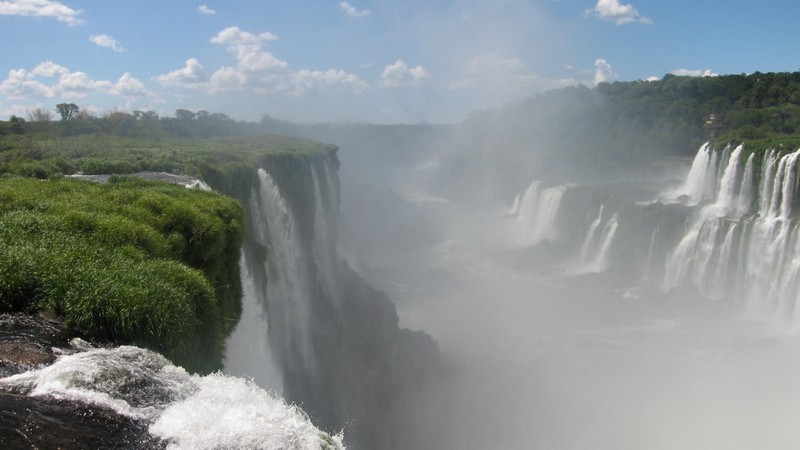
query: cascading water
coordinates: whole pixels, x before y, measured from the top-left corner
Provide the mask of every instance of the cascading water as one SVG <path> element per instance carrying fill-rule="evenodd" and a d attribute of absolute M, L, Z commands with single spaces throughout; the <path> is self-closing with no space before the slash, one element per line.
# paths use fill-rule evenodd
<path fill-rule="evenodd" d="M 601 205 L 597 218 L 590 225 L 581 247 L 577 270 L 570 271 L 574 274 L 591 273 L 596 273 L 601 272 L 607 269 L 609 262 L 609 255 L 616 233 L 618 226 L 618 214 L 614 213 L 600 229 L 603 219 L 604 205 Z"/>
<path fill-rule="evenodd" d="M 755 154 L 750 154 L 742 169 L 742 146 L 737 146 L 722 165 L 723 175 L 716 183 L 717 170 L 699 171 L 695 165 L 689 174 L 704 173 L 706 178 L 697 176 L 685 185 L 709 185 L 714 179 L 716 195 L 711 203 L 695 208 L 682 238 L 670 255 L 666 264 L 665 289 L 688 283 L 694 284 L 706 295 L 717 298 L 727 294 L 745 303 L 751 312 L 796 326 L 798 285 L 797 268 L 800 261 L 800 253 L 797 248 L 798 230 L 794 209 L 794 201 L 798 183 L 797 163 L 800 151 L 781 155 L 773 149 L 761 155 L 762 169 L 757 189 L 755 175 Z M 706 156 L 695 158 L 695 164 L 705 164 Z M 758 192 L 758 208 L 752 211 L 756 192 Z M 698 154 L 709 153 L 708 146 L 703 146 Z"/>
<path fill-rule="evenodd" d="M 315 424 L 326 430 L 345 430 L 349 445 L 359 448 L 389 448 L 402 446 L 396 442 L 413 440 L 392 418 L 404 413 L 403 399 L 396 393 L 407 388 L 408 383 L 420 381 L 419 374 L 406 375 L 417 370 L 416 358 L 426 359 L 419 367 L 433 368 L 435 345 L 426 335 L 399 329 L 394 306 L 385 296 L 368 285 L 339 258 L 337 251 L 337 220 L 339 209 L 338 161 L 333 153 L 304 160 L 278 160 L 258 170 L 258 179 L 248 200 L 250 233 L 245 242 L 242 262 L 243 276 L 245 311 L 256 311 L 260 320 L 244 318 L 230 340 L 226 362 L 232 373 L 251 376 L 265 388 L 282 388 L 282 395 L 289 401 L 301 404 Z M 246 352 L 237 347 L 242 342 L 268 347 L 268 351 Z M 261 357 L 262 361 L 242 361 L 253 356 Z M 278 374 L 279 380 L 270 380 L 269 373 Z"/>
<path fill-rule="evenodd" d="M 508 215 L 515 216 L 515 232 L 517 244 L 523 246 L 530 246 L 535 245 L 545 240 L 554 240 L 558 238 L 558 214 L 564 192 L 572 185 L 562 185 L 553 187 L 541 188 L 541 181 L 533 181 L 522 196 L 515 199 L 514 205 Z"/>

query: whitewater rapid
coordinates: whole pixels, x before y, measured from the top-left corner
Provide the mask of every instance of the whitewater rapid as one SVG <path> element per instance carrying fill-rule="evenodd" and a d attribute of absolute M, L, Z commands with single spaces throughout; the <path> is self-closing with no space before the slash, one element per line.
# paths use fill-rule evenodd
<path fill-rule="evenodd" d="M 274 394 L 258 387 L 252 381 L 216 373 L 206 376 L 191 375 L 184 370 L 171 364 L 159 354 L 133 346 L 123 346 L 109 349 L 99 348 L 72 354 L 62 354 L 53 365 L 0 379 L 0 390 L 34 397 L 45 397 L 98 406 L 147 424 L 149 434 L 166 443 L 168 449 L 212 449 L 227 448 L 319 450 L 344 448 L 341 435 L 330 436 L 315 427 L 299 407 L 287 404 Z"/>

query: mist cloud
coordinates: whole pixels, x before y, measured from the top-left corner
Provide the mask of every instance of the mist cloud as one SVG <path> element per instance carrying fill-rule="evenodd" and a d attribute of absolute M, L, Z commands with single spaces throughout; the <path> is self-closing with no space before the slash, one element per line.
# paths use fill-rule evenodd
<path fill-rule="evenodd" d="M 673 70 L 669 73 L 679 76 L 702 77 L 715 77 L 720 75 L 708 69 L 704 71 L 700 70 L 678 69 Z"/>

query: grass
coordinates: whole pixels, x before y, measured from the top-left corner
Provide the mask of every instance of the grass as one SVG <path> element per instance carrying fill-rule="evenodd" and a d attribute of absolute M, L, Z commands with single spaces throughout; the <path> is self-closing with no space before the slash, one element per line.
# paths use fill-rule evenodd
<path fill-rule="evenodd" d="M 242 238 L 243 212 L 239 203 L 220 194 L 191 190 L 176 185 L 125 178 L 102 184 L 62 178 L 44 181 L 27 178 L 5 178 L 0 183 L 0 311 L 9 311 L 49 309 L 64 317 L 66 324 L 97 338 L 133 343 L 158 350 L 171 359 L 195 371 L 207 372 L 218 368 L 224 339 L 239 314 L 238 256 Z"/>

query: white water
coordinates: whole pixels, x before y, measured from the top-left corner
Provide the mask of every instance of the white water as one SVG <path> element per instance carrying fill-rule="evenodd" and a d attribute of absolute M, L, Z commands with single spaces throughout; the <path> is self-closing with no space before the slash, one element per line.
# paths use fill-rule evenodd
<path fill-rule="evenodd" d="M 336 237 L 335 232 L 337 226 L 329 221 L 335 220 L 338 214 L 327 211 L 324 208 L 338 208 L 339 200 L 335 196 L 336 192 L 326 165 L 323 165 L 322 173 L 318 174 L 319 168 L 312 163 L 311 168 L 315 197 L 314 234 L 313 250 L 314 258 L 317 268 L 317 278 L 324 292 L 334 299 L 338 300 L 340 296 L 336 267 L 338 262 L 335 249 Z"/>
<path fill-rule="evenodd" d="M 609 265 L 610 254 L 618 226 L 618 216 L 615 212 L 600 229 L 603 218 L 604 205 L 601 205 L 597 218 L 591 223 L 583 241 L 580 252 L 579 260 L 576 267 L 569 271 L 570 275 L 575 275 L 589 273 L 597 273 L 605 271 Z"/>
<path fill-rule="evenodd" d="M 151 434 L 167 442 L 170 449 L 195 449 L 244 448 L 277 450 L 282 449 L 314 450 L 343 448 L 341 436 L 328 436 L 314 426 L 299 408 L 285 404 L 280 398 L 258 387 L 251 381 L 219 374 L 204 376 L 190 375 L 181 368 L 172 365 L 159 354 L 136 347 L 124 346 L 112 349 L 95 349 L 80 353 L 62 356 L 48 367 L 1 379 L 0 386 L 34 396 L 46 396 L 93 404 L 112 409 L 122 415 L 146 421 Z"/>
<path fill-rule="evenodd" d="M 258 169 L 260 183 L 250 202 L 250 211 L 254 221 L 253 230 L 255 241 L 271 252 L 261 268 L 254 262 L 246 261 L 244 265 L 255 270 L 263 270 L 267 277 L 266 286 L 255 286 L 255 295 L 268 310 L 270 324 L 278 328 L 270 331 L 270 345 L 283 347 L 281 353 L 292 360 L 287 363 L 294 367 L 304 367 L 309 371 L 313 370 L 315 358 L 309 335 L 309 327 L 314 285 L 308 261 L 311 260 L 303 252 L 298 224 L 270 174 L 263 169 Z M 258 333 L 250 338 L 266 345 L 266 337 Z"/>
<path fill-rule="evenodd" d="M 243 296 L 241 317 L 238 324 L 226 342 L 226 354 L 223 362 L 225 373 L 230 375 L 251 378 L 260 386 L 271 391 L 281 393 L 283 388 L 281 372 L 270 345 L 267 345 L 269 327 L 266 306 L 261 300 L 261 296 L 256 294 L 256 283 L 243 255 L 240 264 Z"/>
<path fill-rule="evenodd" d="M 546 240 L 556 240 L 558 236 L 558 214 L 563 194 L 571 185 L 562 185 L 553 187 L 541 188 L 541 181 L 533 181 L 521 197 L 515 200 L 515 204 L 508 214 L 515 216 L 515 242 L 521 246 L 532 246 Z"/>
<path fill-rule="evenodd" d="M 794 201 L 798 183 L 797 165 L 800 151 L 779 156 L 774 150 L 764 154 L 759 187 L 755 185 L 754 162 L 752 153 L 742 169 L 741 165 L 743 148 L 739 145 L 721 165 L 723 175 L 714 189 L 717 193 L 711 203 L 696 208 L 681 240 L 668 258 L 666 266 L 665 289 L 688 283 L 694 284 L 706 295 L 717 299 L 728 293 L 745 304 L 750 313 L 780 324 L 797 328 L 798 276 L 797 269 L 800 265 L 800 254 L 797 243 L 800 238 L 794 210 Z M 717 170 L 699 170 L 706 164 L 708 149 L 705 145 L 700 151 L 690 172 L 691 185 L 710 185 L 717 176 Z M 757 215 L 750 214 L 757 191 L 759 195 Z"/>

